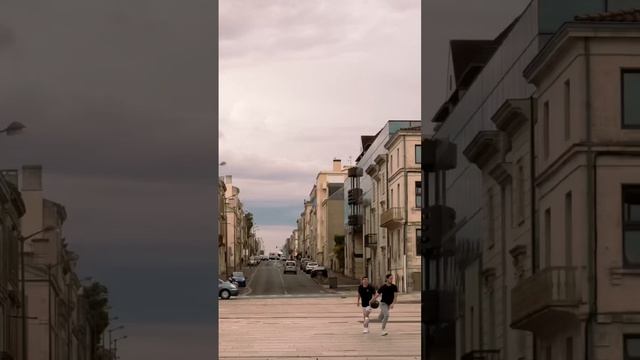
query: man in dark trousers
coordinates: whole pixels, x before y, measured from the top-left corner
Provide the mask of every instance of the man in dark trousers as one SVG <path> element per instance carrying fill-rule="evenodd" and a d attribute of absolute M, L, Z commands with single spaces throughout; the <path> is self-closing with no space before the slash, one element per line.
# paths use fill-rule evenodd
<path fill-rule="evenodd" d="M 357 306 L 362 308 L 363 316 L 363 324 L 364 326 L 363 333 L 368 333 L 369 331 L 368 327 L 369 321 L 369 315 L 373 309 L 370 306 L 370 302 L 375 294 L 375 288 L 368 282 L 368 278 L 369 277 L 365 276 L 361 278 L 361 283 L 358 288 L 358 298 L 356 304 Z"/>
<path fill-rule="evenodd" d="M 376 296 L 373 298 L 377 299 L 381 295 L 380 307 L 381 311 L 378 320 L 382 321 L 382 331 L 381 335 L 385 336 L 389 334 L 386 330 L 386 325 L 389 317 L 389 313 L 390 309 L 393 309 L 394 299 L 395 301 L 395 295 L 398 291 L 397 287 L 394 283 L 394 278 L 392 274 L 387 274 L 386 277 L 385 284 L 381 286 L 378 290 Z"/>

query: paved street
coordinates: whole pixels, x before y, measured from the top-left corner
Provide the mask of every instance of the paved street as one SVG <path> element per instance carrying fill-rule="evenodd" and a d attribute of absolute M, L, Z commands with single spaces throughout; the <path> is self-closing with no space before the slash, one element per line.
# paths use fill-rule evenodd
<path fill-rule="evenodd" d="M 283 274 L 283 265 L 282 261 L 263 261 L 257 267 L 252 275 L 249 275 L 249 279 L 246 290 L 242 291 L 242 296 L 267 296 L 265 297 L 296 295 L 303 296 L 327 294 L 324 288 L 299 269 L 296 275 L 291 273 Z"/>
<path fill-rule="evenodd" d="M 398 360 L 419 359 L 420 349 L 420 307 L 417 294 L 401 295 L 391 314 L 387 328 L 389 335 L 384 337 L 380 336 L 380 323 L 372 320 L 369 334 L 362 334 L 361 309 L 355 305 L 355 291 L 331 293 L 300 270 L 297 275 L 282 273 L 282 264 L 275 262 L 263 262 L 255 270 L 255 274 L 251 274 L 247 289 L 238 297 L 219 302 L 219 358 L 233 360 L 248 359 L 355 359 Z M 371 317 L 377 317 L 379 309 Z"/>

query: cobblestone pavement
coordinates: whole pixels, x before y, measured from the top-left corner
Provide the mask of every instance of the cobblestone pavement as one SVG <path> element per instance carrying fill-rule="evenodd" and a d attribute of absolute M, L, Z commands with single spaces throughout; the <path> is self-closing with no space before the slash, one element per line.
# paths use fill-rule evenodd
<path fill-rule="evenodd" d="M 361 310 L 356 305 L 355 291 L 338 294 L 329 294 L 319 297 L 284 296 L 276 298 L 266 298 L 240 297 L 225 301 L 220 301 L 219 314 L 219 359 L 316 359 L 320 360 L 339 359 L 403 360 L 420 358 L 420 307 L 415 294 L 401 295 L 391 314 L 387 328 L 389 335 L 381 336 L 380 323 L 372 319 L 369 334 L 363 334 Z M 370 319 L 376 318 L 379 310 L 375 310 Z"/>

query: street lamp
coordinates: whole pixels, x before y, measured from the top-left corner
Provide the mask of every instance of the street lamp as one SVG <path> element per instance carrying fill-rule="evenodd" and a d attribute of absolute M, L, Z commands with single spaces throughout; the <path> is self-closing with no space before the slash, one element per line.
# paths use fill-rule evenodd
<path fill-rule="evenodd" d="M 125 335 L 115 339 L 114 342 L 114 349 L 113 356 L 116 360 L 118 358 L 117 355 L 117 343 L 119 340 L 123 340 L 128 338 L 129 337 Z"/>
<path fill-rule="evenodd" d="M 108 330 L 109 336 L 109 349 L 110 353 L 112 349 L 111 347 L 112 341 L 112 333 L 116 331 L 124 329 L 124 326 L 122 325 L 115 328 L 110 329 Z"/>
<path fill-rule="evenodd" d="M 1 130 L 0 129 L 0 133 L 5 133 L 9 136 L 15 135 L 21 132 L 26 126 L 19 122 L 15 121 L 11 123 L 7 126 L 7 127 Z"/>
<path fill-rule="evenodd" d="M 106 333 L 107 332 L 103 331 L 102 336 L 102 343 L 103 349 L 106 343 Z M 117 316 L 113 316 L 115 317 L 109 318 L 109 325 L 112 321 L 119 320 L 119 317 Z"/>
<path fill-rule="evenodd" d="M 27 317 L 26 310 L 27 306 L 26 301 L 26 297 L 25 262 L 25 256 L 24 245 L 25 241 L 34 237 L 40 234 L 57 230 L 57 227 L 50 225 L 27 236 L 19 235 L 18 240 L 20 243 L 20 262 L 21 284 L 21 301 L 22 305 L 21 309 L 22 325 L 22 351 L 23 359 L 27 360 Z M 0 132 L 5 132 L 9 135 L 18 131 L 21 124 L 13 122 L 5 129 Z"/>

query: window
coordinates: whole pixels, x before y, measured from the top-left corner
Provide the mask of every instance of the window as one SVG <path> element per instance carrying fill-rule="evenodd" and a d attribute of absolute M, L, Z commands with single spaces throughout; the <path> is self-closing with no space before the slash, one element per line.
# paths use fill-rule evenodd
<path fill-rule="evenodd" d="M 416 145 L 415 148 L 415 156 L 416 162 L 417 164 L 421 164 L 421 145 Z"/>
<path fill-rule="evenodd" d="M 520 224 L 524 219 L 525 196 L 524 173 L 524 167 L 521 159 L 517 165 L 517 180 L 516 178 L 517 184 L 517 220 Z"/>
<path fill-rule="evenodd" d="M 389 170 L 390 176 L 393 172 L 393 167 L 392 169 L 393 161 L 393 155 L 390 155 Z"/>
<path fill-rule="evenodd" d="M 623 70 L 622 75 L 622 123 L 623 128 L 640 128 L 640 104 L 637 100 L 640 96 L 640 70 Z"/>
<path fill-rule="evenodd" d="M 488 232 L 487 243 L 489 248 L 492 248 L 494 246 L 495 230 L 495 220 L 494 197 L 494 191 L 491 187 L 488 192 L 487 213 L 488 211 L 487 223 Z"/>
<path fill-rule="evenodd" d="M 416 181 L 415 184 L 415 200 L 416 208 L 421 208 L 422 206 L 422 185 L 421 181 Z"/>
<path fill-rule="evenodd" d="M 624 360 L 640 360 L 640 335 L 628 335 L 624 337 Z"/>
<path fill-rule="evenodd" d="M 401 203 L 400 198 L 401 194 L 400 189 L 400 184 L 397 184 L 397 206 L 400 207 L 401 207 Z"/>
<path fill-rule="evenodd" d="M 546 267 L 550 267 L 551 265 L 551 227 L 551 215 L 550 208 L 545 210 L 544 217 L 544 232 L 545 250 L 544 248 L 545 254 L 545 263 Z"/>
<path fill-rule="evenodd" d="M 625 267 L 640 267 L 640 185 L 633 186 L 623 186 L 623 236 L 624 258 L 623 263 Z"/>
<path fill-rule="evenodd" d="M 400 149 L 398 148 L 396 152 L 396 162 L 397 168 L 400 168 L 400 161 L 399 163 L 400 156 L 399 151 Z"/>
<path fill-rule="evenodd" d="M 392 188 L 390 191 L 390 201 L 389 208 L 395 207 L 394 206 L 394 202 L 393 204 L 394 198 L 394 192 Z"/>
<path fill-rule="evenodd" d="M 543 141 L 543 157 L 545 160 L 549 158 L 550 143 L 549 134 L 550 136 L 549 127 L 549 103 L 548 101 L 543 104 L 543 135 L 542 133 Z"/>
<path fill-rule="evenodd" d="M 570 80 L 566 80 L 564 84 L 564 136 L 565 140 L 569 140 L 570 136 L 571 120 L 571 97 Z"/>
<path fill-rule="evenodd" d="M 572 266 L 572 228 L 573 224 L 572 213 L 572 193 L 568 192 L 565 196 L 565 260 L 566 266 Z"/>
<path fill-rule="evenodd" d="M 421 248 L 422 237 L 421 228 L 417 228 L 416 231 L 416 256 L 421 256 Z"/>

